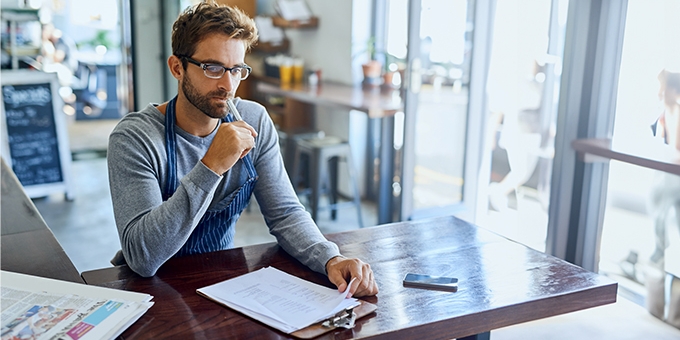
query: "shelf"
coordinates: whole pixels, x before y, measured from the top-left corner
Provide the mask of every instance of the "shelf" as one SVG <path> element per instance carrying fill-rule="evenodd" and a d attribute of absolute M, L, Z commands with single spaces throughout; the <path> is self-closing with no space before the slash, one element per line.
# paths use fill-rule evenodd
<path fill-rule="evenodd" d="M 39 20 L 38 10 L 34 9 L 2 9 L 1 16 L 2 20 L 13 21 L 18 21 L 16 22 L 25 21 L 35 21 Z"/>
<path fill-rule="evenodd" d="M 24 45 L 20 46 L 17 46 L 15 51 L 13 52 L 11 48 L 11 46 L 3 46 L 3 49 L 8 55 L 13 56 L 36 56 L 40 54 L 40 47 L 38 46 Z"/>
<path fill-rule="evenodd" d="M 284 28 L 314 28 L 318 27 L 319 21 L 318 17 L 312 17 L 307 20 L 287 20 L 279 16 L 273 16 L 272 21 L 274 26 Z"/>
<path fill-rule="evenodd" d="M 38 25 L 40 24 L 39 19 L 38 10 L 34 9 L 16 8 L 11 9 L 3 8 L 0 15 L 3 21 L 7 21 L 9 24 L 9 33 L 8 40 L 2 42 L 2 49 L 8 53 L 11 58 L 11 69 L 19 69 L 19 59 L 26 57 L 36 57 L 40 52 L 40 46 L 36 46 L 29 44 L 18 45 L 17 42 L 18 38 L 17 35 L 24 29 L 19 29 L 19 25 L 27 25 L 31 23 Z"/>
<path fill-rule="evenodd" d="M 259 42 L 251 48 L 253 52 L 272 53 L 284 53 L 288 51 L 290 44 L 289 40 L 284 38 L 284 40 L 279 44 L 274 44 L 267 42 Z"/>

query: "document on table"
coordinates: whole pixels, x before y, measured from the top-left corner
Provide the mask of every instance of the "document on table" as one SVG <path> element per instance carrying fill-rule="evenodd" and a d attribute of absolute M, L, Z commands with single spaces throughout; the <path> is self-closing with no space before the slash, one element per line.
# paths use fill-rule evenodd
<path fill-rule="evenodd" d="M 267 267 L 250 273 L 209 286 L 197 289 L 197 293 L 240 312 L 286 333 L 291 333 L 327 319 L 345 309 L 358 306 L 360 302 L 353 298 L 346 298 L 348 291 L 342 292 L 312 283 L 291 275 L 272 267 Z"/>

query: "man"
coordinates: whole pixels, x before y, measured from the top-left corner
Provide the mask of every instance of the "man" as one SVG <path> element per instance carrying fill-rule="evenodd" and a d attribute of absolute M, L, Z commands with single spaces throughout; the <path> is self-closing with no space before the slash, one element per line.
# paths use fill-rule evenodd
<path fill-rule="evenodd" d="M 378 289 L 369 265 L 358 259 L 349 259 L 341 256 L 336 245 L 326 240 L 299 201 L 285 172 L 274 126 L 265 109 L 257 103 L 238 99 L 233 100 L 244 120 L 236 122 L 227 105 L 241 81 L 249 75 L 250 69 L 244 62 L 245 53 L 257 39 L 257 31 L 253 20 L 238 9 L 212 3 L 201 3 L 184 11 L 173 25 L 172 40 L 173 55 L 168 59 L 168 67 L 178 82 L 178 94 L 173 100 L 159 105 L 149 105 L 141 111 L 125 115 L 109 138 L 108 161 L 111 194 L 122 250 L 112 262 L 117 263 L 125 262 L 136 272 L 143 276 L 153 276 L 159 267 L 171 257 L 233 248 L 234 226 L 253 192 L 270 230 L 284 250 L 315 271 L 327 274 L 330 281 L 343 291 L 352 278 L 356 279 L 348 290 L 354 296 L 377 295 Z"/>

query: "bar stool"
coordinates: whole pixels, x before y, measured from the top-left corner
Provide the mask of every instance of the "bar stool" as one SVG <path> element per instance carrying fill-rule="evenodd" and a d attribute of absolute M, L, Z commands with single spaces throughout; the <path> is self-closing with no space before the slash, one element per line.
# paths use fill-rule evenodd
<path fill-rule="evenodd" d="M 320 138 L 300 138 L 293 141 L 295 146 L 291 178 L 298 194 L 303 192 L 296 184 L 300 183 L 300 171 L 304 168 L 302 162 L 303 155 L 308 157 L 309 184 L 307 188 L 310 193 L 310 207 L 312 218 L 317 221 L 320 197 L 326 191 L 330 203 L 331 219 L 335 220 L 337 216 L 337 208 L 346 203 L 353 204 L 356 208 L 359 226 L 363 228 L 363 220 L 361 212 L 360 197 L 356 172 L 352 162 L 350 144 L 337 137 L 329 136 L 324 136 Z M 349 202 L 338 203 L 338 163 L 340 159 L 345 159 L 347 166 L 354 198 Z M 323 190 L 327 183 L 328 189 Z"/>
<path fill-rule="evenodd" d="M 295 132 L 286 132 L 278 130 L 279 139 L 279 143 L 286 171 L 294 187 L 296 187 L 301 183 L 295 183 L 295 180 L 302 181 L 304 182 L 303 186 L 309 187 L 309 183 L 308 179 L 309 175 L 307 171 L 309 168 L 308 164 L 309 161 L 307 155 L 303 155 L 299 162 L 304 170 L 297 179 L 293 179 L 293 166 L 296 146 L 298 141 L 306 139 L 311 139 L 324 138 L 325 134 L 323 131 L 317 131 L 303 130 Z"/>

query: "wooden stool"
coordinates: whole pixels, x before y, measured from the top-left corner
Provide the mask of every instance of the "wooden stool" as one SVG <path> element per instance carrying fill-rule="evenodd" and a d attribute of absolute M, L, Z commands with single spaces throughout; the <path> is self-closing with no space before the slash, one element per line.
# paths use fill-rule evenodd
<path fill-rule="evenodd" d="M 363 228 L 363 221 L 361 211 L 357 177 L 352 161 L 350 145 L 337 137 L 326 136 L 321 138 L 308 139 L 302 138 L 294 141 L 295 147 L 291 178 L 297 193 L 301 192 L 295 184 L 300 182 L 300 172 L 303 167 L 301 160 L 303 155 L 308 157 L 309 184 L 308 188 L 311 193 L 310 203 L 312 219 L 317 220 L 320 198 L 324 190 L 324 185 L 328 184 L 329 190 L 328 194 L 331 212 L 331 219 L 336 220 L 337 208 L 342 204 L 338 202 L 338 161 L 345 158 L 353 192 L 353 198 L 351 202 L 343 202 L 355 205 L 357 213 L 359 226 Z"/>

